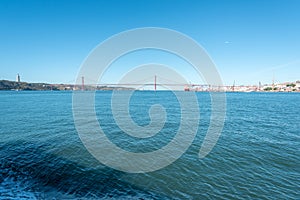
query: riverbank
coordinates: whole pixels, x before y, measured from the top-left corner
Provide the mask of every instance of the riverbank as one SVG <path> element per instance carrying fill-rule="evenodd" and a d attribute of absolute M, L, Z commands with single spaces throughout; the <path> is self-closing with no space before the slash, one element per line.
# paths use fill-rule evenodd
<path fill-rule="evenodd" d="M 69 90 L 81 90 L 83 86 L 80 86 L 72 84 L 59 84 L 39 83 L 34 83 L 20 82 L 5 80 L 0 80 L 0 90 L 32 90 L 43 91 L 54 90 L 58 91 Z M 86 85 L 85 87 L 84 85 L 84 90 L 134 90 L 134 88 L 123 87 L 119 87 L 99 86 L 94 86 Z"/>

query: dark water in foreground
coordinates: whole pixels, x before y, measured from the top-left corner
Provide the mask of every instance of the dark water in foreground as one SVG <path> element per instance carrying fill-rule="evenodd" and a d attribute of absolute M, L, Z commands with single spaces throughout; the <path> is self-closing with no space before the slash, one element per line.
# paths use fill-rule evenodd
<path fill-rule="evenodd" d="M 170 166 L 154 172 L 143 174 L 129 174 L 112 169 L 101 164 L 88 153 L 81 142 L 75 128 L 72 112 L 72 92 L 2 91 L 0 95 L 0 199 L 95 199 L 99 198 L 108 199 L 300 199 L 300 114 L 300 93 L 227 93 L 227 111 L 225 124 L 221 137 L 211 153 L 203 159 L 198 159 L 198 152 L 208 127 L 210 115 L 210 98 L 208 93 L 197 93 L 200 109 L 200 123 L 197 135 L 193 143 L 184 155 Z M 152 104 L 161 103 L 166 109 L 168 119 L 161 133 L 152 140 L 136 141 L 132 138 L 126 137 L 114 122 L 110 109 L 110 100 L 111 92 L 97 92 L 96 99 L 96 107 L 97 115 L 103 129 L 109 138 L 126 150 L 136 151 L 141 143 L 144 151 L 151 151 L 166 145 L 176 133 L 179 126 L 180 108 L 176 98 L 169 92 L 136 92 L 132 97 L 129 109 L 133 120 L 140 125 L 145 125 L 149 123 L 148 109 Z M 117 135 L 122 135 L 120 140 Z"/>

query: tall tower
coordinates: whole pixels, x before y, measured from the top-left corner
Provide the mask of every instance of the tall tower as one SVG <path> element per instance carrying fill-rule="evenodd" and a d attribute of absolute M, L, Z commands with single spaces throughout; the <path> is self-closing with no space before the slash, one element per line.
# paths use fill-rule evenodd
<path fill-rule="evenodd" d="M 274 78 L 274 70 L 273 72 L 272 85 L 272 89 L 273 91 L 275 87 Z"/>
<path fill-rule="evenodd" d="M 154 91 L 156 91 L 156 76 L 155 74 L 154 81 Z"/>
<path fill-rule="evenodd" d="M 80 89 L 85 90 L 84 85 L 84 76 L 82 76 L 82 88 Z"/>
<path fill-rule="evenodd" d="M 20 83 L 20 75 L 18 73 L 16 77 L 16 82 Z"/>

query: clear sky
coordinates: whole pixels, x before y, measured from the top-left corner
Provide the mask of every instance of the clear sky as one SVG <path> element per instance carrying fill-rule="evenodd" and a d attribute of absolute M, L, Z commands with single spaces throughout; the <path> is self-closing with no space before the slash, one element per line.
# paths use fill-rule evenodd
<path fill-rule="evenodd" d="M 16 74 L 20 73 L 22 81 L 32 82 L 67 83 L 73 82 L 81 64 L 92 49 L 101 42 L 114 34 L 130 29 L 144 27 L 161 27 L 173 29 L 183 33 L 191 37 L 204 47 L 215 63 L 225 84 L 232 84 L 234 80 L 238 84 L 257 84 L 259 80 L 263 83 L 271 83 L 274 75 L 275 82 L 293 81 L 300 80 L 300 0 L 253 0 L 249 1 L 237 0 L 194 0 L 119 0 L 94 1 L 78 0 L 42 0 L 36 1 L 26 0 L 0 0 L 0 79 L 15 80 Z M 112 76 L 110 81 L 116 80 Z M 193 81 L 193 77 L 188 77 Z"/>

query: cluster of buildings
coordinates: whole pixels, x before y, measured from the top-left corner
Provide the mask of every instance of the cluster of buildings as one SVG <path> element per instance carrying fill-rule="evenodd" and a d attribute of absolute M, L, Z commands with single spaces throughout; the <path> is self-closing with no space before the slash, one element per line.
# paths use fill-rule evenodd
<path fill-rule="evenodd" d="M 219 92 L 217 91 L 230 92 L 300 92 L 300 81 L 295 81 L 297 82 L 290 82 L 280 83 L 274 84 L 276 83 L 269 84 L 265 84 L 263 85 L 260 83 L 257 85 L 243 86 L 245 85 L 237 86 L 234 85 L 230 86 L 221 86 L 201 85 L 196 85 L 190 84 L 192 85 L 187 85 L 184 87 L 184 91 L 197 91 L 201 92 L 208 91 L 212 91 Z"/>
<path fill-rule="evenodd" d="M 263 89 L 266 91 L 270 91 L 287 92 L 300 92 L 300 81 L 295 81 L 297 82 L 288 82 L 275 84 L 263 86 L 265 87 Z"/>

